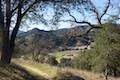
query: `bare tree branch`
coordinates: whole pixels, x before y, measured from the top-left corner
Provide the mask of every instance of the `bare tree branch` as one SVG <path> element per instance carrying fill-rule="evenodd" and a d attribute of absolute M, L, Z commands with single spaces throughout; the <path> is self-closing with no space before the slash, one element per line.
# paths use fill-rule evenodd
<path fill-rule="evenodd" d="M 75 37 L 81 37 L 88 34 L 94 29 L 101 29 L 103 28 L 99 26 L 95 26 L 95 25 L 91 27 L 84 32 L 73 35 L 72 34 L 70 38 Z"/>
<path fill-rule="evenodd" d="M 90 11 L 92 11 L 96 16 L 96 18 L 99 24 L 101 25 L 102 24 L 100 18 L 100 14 L 95 5 L 91 2 L 90 3 L 91 8 Z"/>
<path fill-rule="evenodd" d="M 29 6 L 24 12 L 23 14 L 22 12 L 22 18 L 34 5 L 35 3 L 36 5 L 37 1 L 34 1 L 33 3 L 29 5 Z"/>
<path fill-rule="evenodd" d="M 11 10 L 12 16 L 14 16 L 14 13 L 15 15 L 17 8 L 18 10 L 19 5 L 18 3 L 15 8 Z M 27 0 L 21 0 L 21 4 L 26 3 Z M 15 2 L 15 1 L 14 0 L 14 2 Z M 23 8 L 23 5 L 22 6 Z"/>
<path fill-rule="evenodd" d="M 69 16 L 73 18 L 75 22 L 78 22 L 76 18 L 72 15 L 69 9 L 63 7 L 63 9 L 67 11 L 69 15 Z"/>
<path fill-rule="evenodd" d="M 85 21 L 80 21 L 82 22 L 78 21 L 68 20 L 61 20 L 59 21 L 66 22 L 74 22 L 80 24 L 86 24 L 90 26 L 90 28 L 84 32 L 82 33 L 72 34 L 72 36 L 69 32 L 70 36 L 70 38 L 75 37 L 80 37 L 88 34 L 91 30 L 96 29 L 101 29 L 102 27 L 98 25 L 97 27 L 97 25 L 93 25 L 89 22 Z"/>
<path fill-rule="evenodd" d="M 68 12 L 69 16 L 73 18 L 75 20 L 61 20 L 59 21 L 68 22 L 74 22 L 80 24 L 86 24 L 92 27 L 95 26 L 90 23 L 91 22 L 83 21 L 79 22 L 81 21 L 77 21 L 77 19 L 71 14 L 70 10 L 66 9 L 68 8 L 62 8 L 64 9 Z"/>
<path fill-rule="evenodd" d="M 101 29 L 102 27 L 98 25 L 99 26 L 94 25 L 87 21 L 78 21 L 71 13 L 69 9 L 63 7 L 63 9 L 67 11 L 69 15 L 69 16 L 73 18 L 73 20 L 59 20 L 61 23 L 61 21 L 64 22 L 72 22 L 80 24 L 86 24 L 90 26 L 90 28 L 84 32 L 79 34 L 78 32 L 78 34 L 74 34 L 70 35 L 70 38 L 75 37 L 80 37 L 84 35 L 87 35 L 91 30 L 96 29 Z M 100 25 L 102 24 L 100 19 L 99 18 L 99 14 L 95 6 L 94 6 L 92 10 L 96 15 L 97 19 L 98 20 Z"/>
<path fill-rule="evenodd" d="M 104 10 L 102 15 L 100 17 L 100 21 L 102 18 L 107 12 L 110 6 L 110 1 L 112 0 L 108 0 L 107 6 L 105 8 L 105 10 Z"/>

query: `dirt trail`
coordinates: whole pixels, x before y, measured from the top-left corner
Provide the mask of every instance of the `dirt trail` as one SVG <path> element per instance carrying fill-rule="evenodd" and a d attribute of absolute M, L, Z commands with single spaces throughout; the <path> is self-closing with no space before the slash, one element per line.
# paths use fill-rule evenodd
<path fill-rule="evenodd" d="M 31 66 L 34 65 L 29 63 L 29 64 L 24 63 L 21 61 L 13 61 L 14 63 L 22 67 L 33 75 L 38 77 L 41 76 L 45 77 L 47 79 L 51 80 L 52 77 L 46 73 L 40 70 L 39 68 Z"/>
<path fill-rule="evenodd" d="M 42 64 L 38 64 L 27 61 L 18 60 L 14 59 L 16 60 L 13 60 L 13 64 L 14 63 L 22 67 L 34 76 L 40 77 L 41 76 L 42 76 L 47 79 L 49 80 L 53 80 L 51 79 L 56 76 L 57 68 L 55 67 L 49 66 L 48 68 L 48 65 Z M 67 71 L 72 72 L 72 73 L 84 78 L 86 79 L 84 80 L 105 80 L 103 75 L 101 74 L 96 74 L 92 72 L 81 70 L 66 68 L 62 68 L 59 70 L 63 71 Z M 109 80 L 120 80 L 120 78 L 117 78 L 109 77 Z"/>

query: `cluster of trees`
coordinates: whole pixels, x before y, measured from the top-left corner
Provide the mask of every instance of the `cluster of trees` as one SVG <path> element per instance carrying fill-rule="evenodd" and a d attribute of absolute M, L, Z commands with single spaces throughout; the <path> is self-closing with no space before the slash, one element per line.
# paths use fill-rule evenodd
<path fill-rule="evenodd" d="M 95 44 L 94 48 L 91 50 L 87 51 L 79 56 L 77 60 L 76 58 L 75 65 L 78 69 L 79 68 L 90 70 L 91 70 L 104 73 L 106 76 L 109 75 L 116 76 L 120 76 L 120 61 L 119 63 L 120 59 L 120 36 L 119 38 L 120 34 L 120 27 L 116 25 L 110 24 L 106 24 L 101 27 L 103 27 L 97 35 L 96 34 Z"/>
<path fill-rule="evenodd" d="M 72 66 L 73 62 L 70 58 L 61 58 L 60 61 L 60 63 L 55 56 L 46 54 L 37 54 L 39 55 L 32 56 L 32 60 L 38 63 L 46 63 L 54 66 L 63 67 L 72 67 L 73 65 Z"/>

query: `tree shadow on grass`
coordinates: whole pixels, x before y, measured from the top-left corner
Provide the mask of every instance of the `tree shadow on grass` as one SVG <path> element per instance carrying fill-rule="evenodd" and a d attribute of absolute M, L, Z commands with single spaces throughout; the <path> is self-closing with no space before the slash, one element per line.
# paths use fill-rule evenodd
<path fill-rule="evenodd" d="M 48 80 L 41 76 L 37 77 L 39 76 L 34 76 L 32 75 L 27 71 L 21 67 L 15 64 L 5 65 L 0 64 L 0 80 Z"/>

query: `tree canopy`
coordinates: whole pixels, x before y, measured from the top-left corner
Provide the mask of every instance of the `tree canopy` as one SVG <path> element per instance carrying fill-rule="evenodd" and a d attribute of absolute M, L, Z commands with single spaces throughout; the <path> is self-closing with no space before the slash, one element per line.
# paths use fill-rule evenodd
<path fill-rule="evenodd" d="M 99 30 L 99 34 L 98 32 L 95 39 L 95 45 L 93 49 L 89 50 L 84 53 L 77 59 L 76 66 L 77 67 L 85 69 L 92 70 L 97 72 L 101 72 L 105 74 L 106 76 L 110 75 L 115 76 L 119 76 L 120 74 L 120 48 L 119 49 L 120 45 L 120 27 L 117 25 L 109 24 L 105 24 L 101 30 Z"/>

